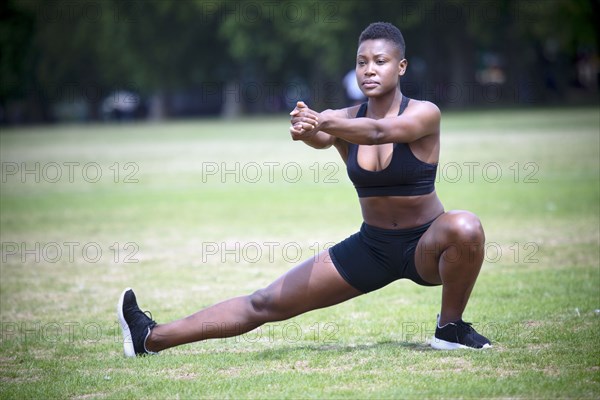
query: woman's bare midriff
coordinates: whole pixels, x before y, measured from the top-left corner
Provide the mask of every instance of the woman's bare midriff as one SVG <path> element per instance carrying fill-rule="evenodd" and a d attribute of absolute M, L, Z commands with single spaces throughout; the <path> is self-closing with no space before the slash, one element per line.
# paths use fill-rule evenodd
<path fill-rule="evenodd" d="M 359 198 L 364 222 L 369 225 L 386 229 L 405 229 L 420 226 L 433 220 L 444 212 L 443 206 L 438 197 L 435 191 L 429 194 L 417 196 L 393 196 L 367 197 Z"/>

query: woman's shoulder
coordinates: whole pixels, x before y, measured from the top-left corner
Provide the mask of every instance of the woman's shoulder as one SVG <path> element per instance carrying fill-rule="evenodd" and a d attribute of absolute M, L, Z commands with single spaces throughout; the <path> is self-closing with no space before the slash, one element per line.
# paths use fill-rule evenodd
<path fill-rule="evenodd" d="M 404 114 L 412 118 L 416 118 L 423 121 L 427 121 L 428 124 L 432 124 L 439 125 L 441 118 L 441 112 L 439 108 L 434 103 L 424 100 L 417 100 L 411 99 Z"/>
<path fill-rule="evenodd" d="M 411 98 L 407 108 L 411 108 L 416 109 L 420 111 L 422 111 L 434 113 L 441 114 L 441 112 L 437 105 L 432 102 L 425 100 L 413 99 Z"/>

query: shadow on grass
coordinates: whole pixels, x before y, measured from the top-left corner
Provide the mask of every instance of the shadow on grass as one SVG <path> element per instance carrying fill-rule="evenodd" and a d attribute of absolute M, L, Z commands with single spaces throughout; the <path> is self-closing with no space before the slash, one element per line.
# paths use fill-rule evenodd
<path fill-rule="evenodd" d="M 251 357 L 255 359 L 265 360 L 266 359 L 274 360 L 286 358 L 295 353 L 299 353 L 303 354 L 310 353 L 341 353 L 382 351 L 386 349 L 404 349 L 417 352 L 436 352 L 427 343 L 405 342 L 390 341 L 354 345 L 340 344 L 313 345 L 293 346 L 279 346 L 276 348 L 268 349 L 256 352 Z"/>

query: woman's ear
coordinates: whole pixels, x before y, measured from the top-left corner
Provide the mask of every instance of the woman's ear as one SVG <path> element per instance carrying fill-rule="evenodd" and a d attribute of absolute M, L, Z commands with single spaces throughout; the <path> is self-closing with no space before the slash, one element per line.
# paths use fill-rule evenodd
<path fill-rule="evenodd" d="M 403 76 L 405 73 L 407 68 L 408 62 L 405 58 L 401 60 L 398 65 L 398 74 L 399 76 Z"/>

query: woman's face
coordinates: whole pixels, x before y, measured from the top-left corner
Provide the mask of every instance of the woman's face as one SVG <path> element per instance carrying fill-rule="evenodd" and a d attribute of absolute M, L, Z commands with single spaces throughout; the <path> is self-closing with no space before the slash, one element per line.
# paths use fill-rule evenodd
<path fill-rule="evenodd" d="M 357 81 L 363 93 L 368 97 L 377 97 L 387 93 L 398 88 L 399 77 L 405 74 L 407 63 L 406 59 L 402 58 L 399 49 L 391 42 L 385 39 L 370 39 L 362 42 L 359 46 L 357 53 L 356 71 Z"/>

